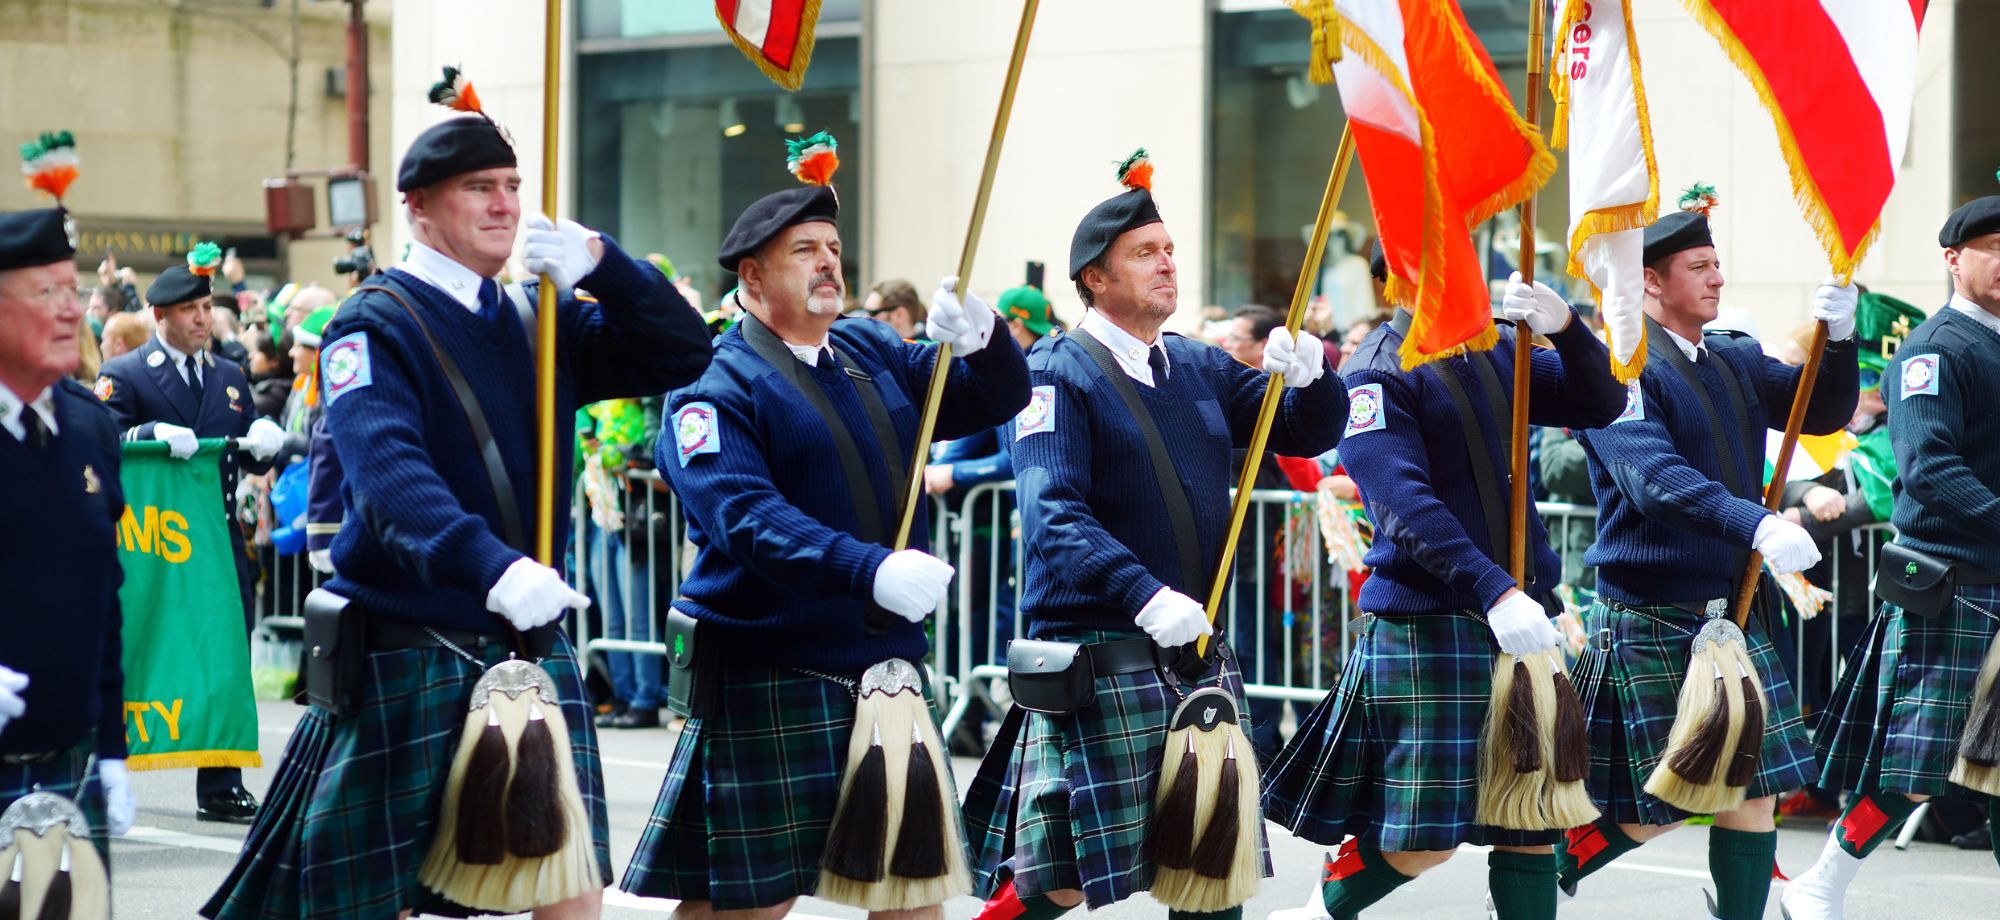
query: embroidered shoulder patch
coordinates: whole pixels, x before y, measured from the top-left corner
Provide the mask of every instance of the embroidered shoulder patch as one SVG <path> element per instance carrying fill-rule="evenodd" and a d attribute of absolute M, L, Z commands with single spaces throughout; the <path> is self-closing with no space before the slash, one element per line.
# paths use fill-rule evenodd
<path fill-rule="evenodd" d="M 93 392 L 100 401 L 108 402 L 113 396 L 115 392 L 115 380 L 107 376 L 100 376 L 94 385 Z"/>
<path fill-rule="evenodd" d="M 1030 400 L 1017 416 L 1016 441 L 1020 440 L 1032 434 L 1054 431 L 1056 404 L 1053 384 L 1032 387 Z"/>
<path fill-rule="evenodd" d="M 690 402 L 674 414 L 674 430 L 680 467 L 685 468 L 693 457 L 700 454 L 720 453 L 719 433 L 716 423 L 716 410 L 711 402 Z"/>
<path fill-rule="evenodd" d="M 1383 399 L 1382 385 L 1376 382 L 1353 387 L 1348 390 L 1350 410 L 1344 437 L 1372 431 L 1385 430 L 1387 426 L 1386 409 Z"/>
<path fill-rule="evenodd" d="M 1646 417 L 1643 399 L 1643 393 L 1640 381 L 1634 380 L 1628 387 L 1627 397 L 1625 407 L 1621 414 L 1613 420 L 1612 424 L 1631 421 L 1642 420 Z"/>
<path fill-rule="evenodd" d="M 1901 397 L 1906 398 L 1918 395 L 1939 395 L 1939 377 L 1942 365 L 1942 355 L 1927 355 L 1913 356 L 1905 359 L 1901 371 Z"/>
<path fill-rule="evenodd" d="M 372 384 L 372 370 L 366 331 L 358 331 L 341 338 L 325 348 L 321 354 L 322 373 L 326 389 L 326 400 L 329 405 L 342 396 Z"/>

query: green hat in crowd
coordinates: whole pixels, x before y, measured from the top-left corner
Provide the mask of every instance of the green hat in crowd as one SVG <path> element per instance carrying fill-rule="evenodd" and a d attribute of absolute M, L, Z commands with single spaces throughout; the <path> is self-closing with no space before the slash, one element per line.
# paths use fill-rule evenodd
<path fill-rule="evenodd" d="M 998 311 L 1005 319 L 1019 319 L 1027 330 L 1038 337 L 1047 335 L 1052 327 L 1049 314 L 1050 304 L 1043 292 L 1036 287 L 1024 285 L 1005 290 L 998 298 Z"/>
<path fill-rule="evenodd" d="M 1891 296 L 1870 291 L 1859 296 L 1856 314 L 1856 336 L 1860 351 L 1861 389 L 1875 389 L 1880 387 L 1881 376 L 1902 340 L 1927 318 L 1925 311 Z"/>
<path fill-rule="evenodd" d="M 308 315 L 292 332 L 295 342 L 310 348 L 319 349 L 321 345 L 325 328 L 336 313 L 336 306 L 330 304 L 319 309 Z"/>

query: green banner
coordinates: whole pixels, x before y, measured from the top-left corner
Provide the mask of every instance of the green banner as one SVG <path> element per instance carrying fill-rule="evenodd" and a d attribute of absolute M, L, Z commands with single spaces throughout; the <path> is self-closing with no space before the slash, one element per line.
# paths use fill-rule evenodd
<path fill-rule="evenodd" d="M 130 754 L 127 765 L 134 770 L 261 765 L 255 707 L 235 559 L 223 504 L 218 459 L 227 446 L 223 439 L 207 439 L 190 459 L 172 459 L 163 441 L 124 444 L 121 479 L 127 504 L 117 531 L 124 582 L 119 594 L 123 613 L 124 723 Z"/>

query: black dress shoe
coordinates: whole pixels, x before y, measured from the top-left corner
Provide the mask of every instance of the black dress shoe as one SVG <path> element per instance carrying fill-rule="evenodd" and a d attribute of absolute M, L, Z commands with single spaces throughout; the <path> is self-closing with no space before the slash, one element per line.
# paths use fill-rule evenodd
<path fill-rule="evenodd" d="M 598 727 L 612 727 L 617 719 L 629 711 L 628 705 L 622 701 L 613 701 L 608 710 L 597 713 L 594 717 L 594 724 Z"/>
<path fill-rule="evenodd" d="M 258 811 L 258 803 L 254 796 L 241 787 L 224 793 L 197 797 L 197 820 L 251 825 Z"/>
<path fill-rule="evenodd" d="M 1955 836 L 1952 840 L 1953 845 L 1961 849 L 1984 850 L 1991 848 L 1992 840 L 1989 826 L 1982 825 L 1964 833 Z"/>
<path fill-rule="evenodd" d="M 639 709 L 635 708 L 613 717 L 606 725 L 611 728 L 624 729 L 656 728 L 660 726 L 659 710 L 654 708 Z"/>

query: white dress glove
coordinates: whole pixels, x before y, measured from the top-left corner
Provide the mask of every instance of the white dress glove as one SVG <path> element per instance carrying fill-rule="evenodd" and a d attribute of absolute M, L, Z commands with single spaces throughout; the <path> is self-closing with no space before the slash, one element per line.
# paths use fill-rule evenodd
<path fill-rule="evenodd" d="M 873 600 L 881 607 L 913 623 L 919 622 L 933 613 L 944 598 L 955 570 L 952 566 L 920 550 L 902 550 L 889 554 L 877 568 L 872 587 Z"/>
<path fill-rule="evenodd" d="M 1775 574 L 1784 575 L 1800 572 L 1817 564 L 1821 558 L 1821 553 L 1808 532 L 1801 526 L 1776 516 L 1767 516 L 1759 524 L 1753 538 L 1753 549 L 1760 553 Z"/>
<path fill-rule="evenodd" d="M 1208 619 L 1203 605 L 1192 598 L 1168 588 L 1162 588 L 1144 606 L 1135 618 L 1135 622 L 1162 648 L 1176 648 L 1192 643 L 1201 637 L 1213 634 L 1213 628 Z"/>
<path fill-rule="evenodd" d="M 584 610 L 590 605 L 589 598 L 573 590 L 558 572 L 524 556 L 511 564 L 488 594 L 486 608 L 506 618 L 517 630 L 526 631 L 558 619 L 569 610 Z"/>
<path fill-rule="evenodd" d="M 167 423 L 156 423 L 153 430 L 154 439 L 168 444 L 170 455 L 176 459 L 186 459 L 192 456 L 198 448 L 198 440 L 191 429 Z"/>
<path fill-rule="evenodd" d="M 19 694 L 25 690 L 30 682 L 28 676 L 0 665 L 0 732 L 4 732 L 5 727 L 10 720 L 22 716 L 25 711 L 25 703 Z"/>
<path fill-rule="evenodd" d="M 1559 646 L 1561 635 L 1548 616 L 1544 607 L 1518 590 L 1509 590 L 1487 613 L 1488 624 L 1503 652 L 1510 655 L 1524 655 L 1537 653 Z"/>
<path fill-rule="evenodd" d="M 1836 277 L 1828 275 L 1823 280 L 1814 297 L 1811 313 L 1813 319 L 1827 322 L 1829 342 L 1844 341 L 1852 337 L 1855 331 L 1855 319 L 1858 302 L 1858 290 L 1854 285 L 1838 286 Z"/>
<path fill-rule="evenodd" d="M 522 263 L 533 274 L 547 274 L 559 290 L 570 290 L 596 267 L 599 260 L 589 252 L 588 241 L 599 235 L 568 218 L 552 223 L 546 216 L 537 214 L 525 218 Z"/>
<path fill-rule="evenodd" d="M 282 448 L 285 438 L 283 430 L 268 418 L 260 418 L 253 422 L 245 435 L 239 439 L 239 448 L 250 453 L 257 461 L 268 461 Z"/>
<path fill-rule="evenodd" d="M 1277 326 L 1272 329 L 1266 340 L 1262 368 L 1268 373 L 1284 375 L 1284 384 L 1288 387 L 1308 387 L 1323 375 L 1325 370 L 1325 352 L 1321 341 L 1310 333 L 1301 331 L 1296 340 L 1285 326 Z"/>
<path fill-rule="evenodd" d="M 98 765 L 99 775 L 105 796 L 106 816 L 109 833 L 115 836 L 124 836 L 131 830 L 136 816 L 136 804 L 131 789 L 128 769 L 124 760 L 120 759 L 102 760 Z"/>
<path fill-rule="evenodd" d="M 332 575 L 335 571 L 331 560 L 330 549 L 322 549 L 318 550 L 310 550 L 308 554 L 308 562 L 312 569 L 323 574 Z"/>
<path fill-rule="evenodd" d="M 1562 331 L 1571 322 L 1572 310 L 1562 297 L 1538 280 L 1531 285 L 1523 282 L 1519 271 L 1512 273 L 1502 301 L 1503 316 L 1518 324 L 1524 324 L 1535 333 L 1546 336 Z"/>
<path fill-rule="evenodd" d="M 995 313 L 984 301 L 969 292 L 962 297 L 955 295 L 956 277 L 945 277 L 933 295 L 925 328 L 935 342 L 951 346 L 955 356 L 969 356 L 986 346 L 992 337 L 995 324 Z"/>

